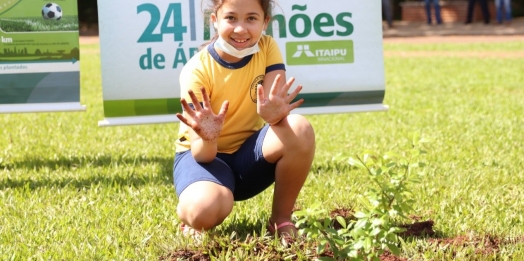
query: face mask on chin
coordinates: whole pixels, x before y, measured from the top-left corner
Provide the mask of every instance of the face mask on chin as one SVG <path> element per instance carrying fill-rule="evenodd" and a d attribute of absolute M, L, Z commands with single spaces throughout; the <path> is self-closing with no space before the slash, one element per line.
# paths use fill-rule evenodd
<path fill-rule="evenodd" d="M 240 59 L 245 57 L 256 53 L 260 51 L 259 44 L 258 44 L 262 35 L 262 33 L 256 43 L 251 47 L 246 48 L 241 50 L 238 50 L 226 41 L 221 37 L 219 36 L 217 40 L 215 41 L 214 46 L 217 48 L 230 55 Z"/>

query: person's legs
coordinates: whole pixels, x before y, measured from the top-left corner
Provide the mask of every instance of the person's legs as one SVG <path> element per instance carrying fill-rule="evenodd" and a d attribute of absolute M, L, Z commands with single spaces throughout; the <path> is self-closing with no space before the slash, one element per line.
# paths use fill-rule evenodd
<path fill-rule="evenodd" d="M 233 204 L 233 192 L 235 184 L 234 177 L 231 170 L 224 161 L 217 159 L 210 163 L 204 164 L 196 162 L 189 151 L 182 153 L 177 153 L 175 160 L 174 173 L 175 186 L 179 199 L 177 207 L 177 213 L 180 220 L 187 225 L 197 230 L 208 230 L 222 223 L 232 210 Z"/>
<path fill-rule="evenodd" d="M 435 12 L 435 19 L 436 17 L 437 24 L 442 24 L 441 11 L 439 0 L 433 0 Z"/>
<path fill-rule="evenodd" d="M 473 13 L 476 0 L 468 0 L 468 5 L 467 10 L 466 21 L 465 23 L 467 24 L 472 22 Z"/>
<path fill-rule="evenodd" d="M 424 0 L 424 4 L 426 13 L 427 20 L 427 24 L 431 24 L 432 23 L 431 12 L 431 8 L 430 1 L 432 0 Z"/>
<path fill-rule="evenodd" d="M 506 22 L 511 22 L 512 19 L 511 0 L 504 0 L 504 7 Z"/>
<path fill-rule="evenodd" d="M 275 180 L 275 175 L 276 163 L 267 161 L 263 153 L 263 146 L 266 135 L 271 126 L 265 125 L 264 127 L 251 135 L 233 155 L 229 165 L 235 174 L 235 189 L 233 194 L 235 202 L 249 199 L 257 195 L 272 185 Z"/>
<path fill-rule="evenodd" d="M 181 221 L 193 228 L 199 230 L 209 230 L 222 223 L 231 212 L 233 207 L 233 196 L 230 190 L 225 187 L 212 182 L 204 181 L 200 181 L 190 185 L 180 194 L 179 201 L 177 208 L 177 214 Z"/>
<path fill-rule="evenodd" d="M 392 8 L 391 4 L 391 0 L 382 0 L 382 3 L 384 15 L 386 19 L 387 23 L 389 27 L 392 27 L 393 19 Z"/>
<path fill-rule="evenodd" d="M 490 20 L 490 14 L 489 12 L 487 0 L 480 0 L 481 9 L 483 14 L 483 19 L 485 24 L 489 24 Z"/>
<path fill-rule="evenodd" d="M 502 0 L 495 0 L 496 17 L 496 19 L 498 23 L 502 23 Z"/>
<path fill-rule="evenodd" d="M 264 156 L 268 162 L 276 162 L 275 182 L 272 211 L 270 220 L 273 224 L 280 224 L 291 221 L 292 211 L 297 198 L 309 172 L 313 159 L 315 151 L 315 134 L 312 127 L 305 117 L 298 115 L 289 115 L 277 124 L 271 126 L 266 135 L 262 148 Z M 294 227 L 289 226 L 282 228 L 281 232 L 296 232 Z"/>

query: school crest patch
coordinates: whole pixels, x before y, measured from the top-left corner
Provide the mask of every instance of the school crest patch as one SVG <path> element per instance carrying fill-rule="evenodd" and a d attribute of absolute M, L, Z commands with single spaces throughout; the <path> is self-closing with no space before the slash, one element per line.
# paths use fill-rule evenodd
<path fill-rule="evenodd" d="M 260 75 L 256 77 L 252 83 L 250 88 L 250 92 L 251 100 L 255 103 L 257 103 L 257 87 L 259 84 L 263 84 L 263 81 L 264 75 Z"/>

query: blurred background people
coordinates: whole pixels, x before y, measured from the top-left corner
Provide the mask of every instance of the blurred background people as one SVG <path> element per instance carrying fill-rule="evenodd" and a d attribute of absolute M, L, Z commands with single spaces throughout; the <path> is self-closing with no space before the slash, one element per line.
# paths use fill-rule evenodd
<path fill-rule="evenodd" d="M 496 14 L 496 19 L 499 24 L 502 24 L 505 20 L 507 24 L 511 23 L 512 18 L 511 7 L 511 0 L 495 0 Z"/>
<path fill-rule="evenodd" d="M 490 13 L 489 13 L 487 0 L 478 0 L 482 13 L 484 23 L 489 25 L 490 19 Z M 472 22 L 474 8 L 477 1 L 477 0 L 468 0 L 467 17 L 466 22 L 464 23 L 468 24 Z"/>
<path fill-rule="evenodd" d="M 393 26 L 393 12 L 391 0 L 382 0 L 382 6 L 385 19 L 388 25 L 388 28 L 392 28 Z"/>
<path fill-rule="evenodd" d="M 432 24 L 431 5 L 432 4 L 433 4 L 435 12 L 435 19 L 437 23 L 438 24 L 442 24 L 441 13 L 440 7 L 439 0 L 424 0 L 427 19 L 427 23 L 430 25 Z"/>

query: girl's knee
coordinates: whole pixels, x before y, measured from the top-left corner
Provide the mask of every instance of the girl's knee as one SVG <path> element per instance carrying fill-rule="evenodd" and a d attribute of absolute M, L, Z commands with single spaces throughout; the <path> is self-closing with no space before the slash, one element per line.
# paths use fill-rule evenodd
<path fill-rule="evenodd" d="M 314 130 L 312 126 L 309 122 L 304 116 L 296 114 L 288 115 L 286 119 L 291 129 L 294 133 L 296 137 L 300 140 L 300 143 L 305 145 L 309 147 L 312 143 L 313 145 L 315 140 L 315 135 Z"/>
<path fill-rule="evenodd" d="M 184 191 L 180 197 L 177 209 L 177 216 L 186 224 L 196 229 L 201 229 L 208 230 L 220 224 L 231 213 L 233 206 L 233 197 L 231 192 L 213 191 L 206 190 L 206 194 L 201 192 L 205 190 L 196 190 L 194 191 Z"/>

